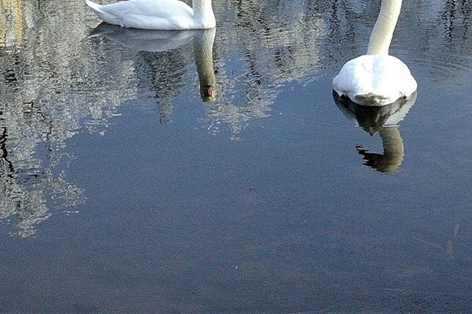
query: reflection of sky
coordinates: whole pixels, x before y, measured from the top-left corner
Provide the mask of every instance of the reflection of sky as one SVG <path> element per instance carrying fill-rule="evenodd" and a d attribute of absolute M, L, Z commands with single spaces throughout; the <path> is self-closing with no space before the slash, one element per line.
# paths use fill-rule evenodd
<path fill-rule="evenodd" d="M 275 6 L 268 6 L 264 3 L 248 1 L 232 5 L 239 19 L 225 20 L 218 29 L 215 53 L 215 68 L 217 72 L 218 97 L 216 102 L 212 104 L 206 104 L 207 119 L 201 120 L 210 123 L 213 132 L 228 124 L 231 131 L 237 134 L 248 125 L 253 118 L 267 117 L 270 113 L 272 104 L 279 93 L 283 91 L 283 85 L 288 82 L 297 81 L 305 82 L 319 71 L 319 45 L 317 39 L 323 32 L 324 28 L 322 20 L 314 15 L 313 10 L 306 10 L 305 3 L 299 3 L 285 2 Z"/>
<path fill-rule="evenodd" d="M 470 22 L 470 1 L 459 2 L 451 1 L 413 1 L 415 2 L 405 1 L 401 18 L 395 32 L 391 51 L 406 60 L 413 72 L 420 71 L 424 73 L 428 73 L 434 78 L 440 79 L 446 82 L 450 80 L 457 81 L 458 78 L 463 79 L 462 75 L 470 72 L 472 65 L 472 59 L 469 53 L 472 48 L 472 29 L 468 26 Z"/>
<path fill-rule="evenodd" d="M 28 33 L 20 54 L 3 54 L 0 61 L 18 81 L 10 85 L 1 80 L 0 87 L 8 92 L 9 101 L 0 103 L 7 110 L 0 120 L 9 127 L 8 151 L 15 170 L 0 186 L 7 184 L 32 198 L 16 207 L 11 206 L 2 220 L 2 230 L 24 230 L 16 223 L 20 218 L 39 232 L 34 240 L 4 239 L 1 259 L 4 284 L 0 306 L 18 312 L 44 311 L 81 312 L 151 312 L 163 305 L 162 312 L 272 312 L 310 312 L 315 308 L 347 313 L 357 307 L 374 312 L 386 303 L 389 312 L 409 312 L 437 304 L 470 308 L 470 264 L 470 171 L 471 167 L 470 112 L 450 109 L 449 103 L 467 102 L 468 97 L 463 88 L 443 89 L 440 71 L 431 79 L 425 57 L 405 43 L 405 35 L 420 28 L 403 28 L 394 49 L 410 67 L 414 67 L 420 84 L 418 100 L 401 124 L 406 157 L 399 172 L 389 177 L 364 169 L 354 149 L 357 143 L 381 152 L 379 136 L 372 137 L 350 124 L 331 101 L 330 81 L 346 59 L 364 51 L 377 1 L 363 1 L 370 18 L 360 19 L 361 8 L 352 1 L 217 1 L 217 17 L 228 16 L 216 33 L 214 66 L 217 76 L 217 103 L 201 103 L 191 45 L 185 50 L 160 54 L 133 52 L 105 39 L 85 40 L 89 30 L 97 21 L 80 1 L 49 0 L 37 5 L 45 19 Z M 298 25 L 296 4 L 302 12 L 310 5 L 320 12 L 298 31 L 281 28 L 283 39 L 258 28 L 234 27 L 236 3 L 240 2 L 265 10 L 283 3 L 291 9 L 285 25 Z M 319 18 L 331 30 L 330 11 L 335 2 L 345 34 L 341 42 L 324 34 L 304 33 Z M 156 94 L 168 97 L 170 124 L 160 125 L 154 108 L 163 104 Z M 442 41 L 431 36 L 425 55 L 448 59 L 433 51 Z M 72 219 L 63 218 L 64 211 L 74 211 L 74 200 L 86 202 Z M 72 31 L 66 36 L 56 30 L 67 14 Z M 219 135 L 211 136 L 203 129 L 213 124 L 219 124 Z M 458 36 L 450 46 L 458 51 L 467 45 Z M 73 9 L 55 13 L 55 5 Z M 173 71 L 168 62 L 180 58 Z M 268 21 L 263 23 L 273 31 L 278 28 Z M 167 87 L 165 76 L 178 85 Z M 241 142 L 229 141 L 228 137 L 241 137 Z M 414 19 L 412 11 L 405 16 L 406 20 Z M 272 117 L 258 119 L 261 113 Z M 275 308 L 283 302 L 287 308 Z M 458 69 L 469 75 L 469 69 Z"/>

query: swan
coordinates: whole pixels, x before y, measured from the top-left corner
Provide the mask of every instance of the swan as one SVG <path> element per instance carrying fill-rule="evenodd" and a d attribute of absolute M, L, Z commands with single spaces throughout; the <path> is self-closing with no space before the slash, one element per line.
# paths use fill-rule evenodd
<path fill-rule="evenodd" d="M 367 51 L 367 54 L 348 61 L 342 68 L 339 73 L 333 80 L 332 85 L 335 92 L 340 96 L 347 97 L 353 102 L 361 105 L 376 106 L 383 106 L 393 103 L 399 99 L 403 98 L 408 99 L 417 89 L 417 84 L 410 71 L 407 65 L 397 58 L 388 54 L 390 45 L 395 27 L 401 10 L 402 0 L 382 0 L 380 12 L 371 34 Z"/>
<path fill-rule="evenodd" d="M 162 30 L 177 30 L 208 29 L 216 27 L 216 22 L 212 7 L 211 0 L 192 0 L 192 8 L 182 1 L 176 0 L 129 0 L 111 4 L 103 5 L 97 4 L 89 0 L 85 0 L 86 4 L 91 8 L 98 17 L 107 23 L 127 28 Z"/>

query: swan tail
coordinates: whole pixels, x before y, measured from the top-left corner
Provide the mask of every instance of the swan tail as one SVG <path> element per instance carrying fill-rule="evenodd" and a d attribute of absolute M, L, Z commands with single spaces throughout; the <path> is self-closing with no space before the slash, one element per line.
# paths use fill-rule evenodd
<path fill-rule="evenodd" d="M 105 22 L 111 24 L 123 26 L 120 20 L 116 16 L 109 13 L 104 10 L 103 9 L 104 6 L 93 2 L 89 0 L 85 0 L 85 2 L 94 12 L 97 16 Z"/>

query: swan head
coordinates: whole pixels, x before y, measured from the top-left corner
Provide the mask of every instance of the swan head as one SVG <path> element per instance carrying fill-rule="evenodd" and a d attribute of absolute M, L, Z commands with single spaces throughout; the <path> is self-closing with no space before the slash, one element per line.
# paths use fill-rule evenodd
<path fill-rule="evenodd" d="M 214 102 L 216 99 L 216 90 L 214 84 L 212 85 L 210 85 L 203 83 L 201 84 L 200 85 L 200 93 L 201 97 L 204 102 Z"/>

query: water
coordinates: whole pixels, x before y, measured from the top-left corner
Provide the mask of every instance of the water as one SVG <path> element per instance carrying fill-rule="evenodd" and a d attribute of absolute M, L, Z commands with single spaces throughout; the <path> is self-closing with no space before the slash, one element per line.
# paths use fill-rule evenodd
<path fill-rule="evenodd" d="M 371 135 L 356 124 L 349 112 L 336 105 L 331 92 L 331 80 L 345 61 L 364 52 L 379 4 L 356 1 L 228 1 L 214 3 L 218 24 L 217 32 L 184 32 L 172 34 L 113 30 L 105 36 L 97 35 L 98 21 L 80 1 L 8 2 L 2 5 L 0 105 L 1 144 L 0 244 L 0 311 L 5 312 L 393 312 L 469 312 L 471 308 L 471 195 L 469 181 L 472 168 L 470 136 L 472 68 L 469 2 L 405 2 L 390 51 L 409 66 L 419 85 L 416 101 L 400 110 L 384 129 Z M 388 167 L 372 167 L 357 151 L 383 154 Z M 386 159 L 380 135 L 402 146 L 402 153 Z M 201 97 L 211 83 L 213 97 Z"/>

